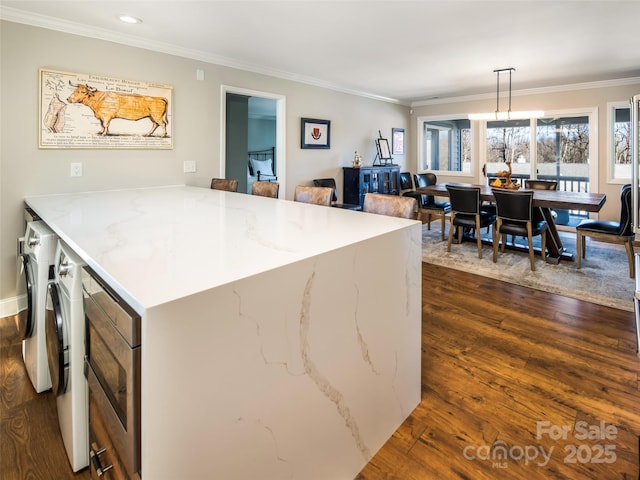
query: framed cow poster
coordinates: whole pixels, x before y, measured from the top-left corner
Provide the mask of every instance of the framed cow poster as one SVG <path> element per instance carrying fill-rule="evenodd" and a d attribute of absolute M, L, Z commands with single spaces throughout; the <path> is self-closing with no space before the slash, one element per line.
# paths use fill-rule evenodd
<path fill-rule="evenodd" d="M 39 70 L 39 148 L 61 149 L 173 149 L 172 130 L 172 86 L 139 81 L 114 78 L 108 76 L 55 71 L 43 68 Z"/>

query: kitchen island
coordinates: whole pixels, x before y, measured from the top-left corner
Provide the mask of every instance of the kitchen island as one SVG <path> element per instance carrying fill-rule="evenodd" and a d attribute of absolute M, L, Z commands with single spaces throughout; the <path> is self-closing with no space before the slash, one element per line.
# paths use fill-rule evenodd
<path fill-rule="evenodd" d="M 124 300 L 142 316 L 141 405 L 141 476 L 146 479 L 352 479 L 419 403 L 421 388 L 421 228 L 420 222 L 268 198 L 186 186 L 165 187 L 28 197 L 25 202 Z"/>

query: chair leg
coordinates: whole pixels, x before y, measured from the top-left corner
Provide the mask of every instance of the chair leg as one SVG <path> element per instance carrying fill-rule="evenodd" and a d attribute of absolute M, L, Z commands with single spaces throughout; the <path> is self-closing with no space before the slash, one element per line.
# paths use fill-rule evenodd
<path fill-rule="evenodd" d="M 543 262 L 546 262 L 546 235 L 547 231 L 543 230 L 541 234 L 541 256 L 543 260 Z"/>
<path fill-rule="evenodd" d="M 451 250 L 452 241 L 455 228 L 453 223 L 454 221 L 455 214 L 452 212 L 450 219 L 450 224 L 448 237 L 447 248 L 447 252 L 450 252 Z"/>
<path fill-rule="evenodd" d="M 443 242 L 445 238 L 446 217 L 444 212 L 443 210 L 441 217 L 441 236 Z"/>
<path fill-rule="evenodd" d="M 498 218 L 496 223 L 493 224 L 492 236 L 493 252 L 493 262 L 496 263 L 497 261 L 498 246 L 499 240 L 499 226 L 501 222 Z"/>
<path fill-rule="evenodd" d="M 532 227 L 531 222 L 527 222 L 527 238 L 529 250 L 529 255 L 531 270 L 535 272 L 535 262 L 533 246 L 532 235 Z"/>
<path fill-rule="evenodd" d="M 634 278 L 635 274 L 634 270 L 635 270 L 634 258 L 633 245 L 633 241 L 629 238 L 625 243 L 625 247 L 626 249 L 629 266 L 629 268 L 630 278 Z"/>
<path fill-rule="evenodd" d="M 576 253 L 577 261 L 576 265 L 577 269 L 581 269 L 582 248 L 582 240 L 583 236 L 580 231 L 577 231 L 576 244 Z"/>
<path fill-rule="evenodd" d="M 480 221 L 480 216 L 476 214 L 476 234 L 477 240 L 478 254 L 478 258 L 482 259 L 482 241 L 480 233 L 481 232 Z"/>
<path fill-rule="evenodd" d="M 428 230 L 431 230 L 431 223 L 432 217 L 431 213 L 428 213 L 427 220 L 428 226 Z"/>

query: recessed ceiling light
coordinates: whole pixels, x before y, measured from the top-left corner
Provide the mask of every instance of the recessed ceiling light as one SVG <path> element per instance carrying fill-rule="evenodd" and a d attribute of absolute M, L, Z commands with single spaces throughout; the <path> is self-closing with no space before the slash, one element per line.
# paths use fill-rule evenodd
<path fill-rule="evenodd" d="M 131 24 L 137 24 L 142 23 L 142 20 L 136 17 L 135 17 L 128 15 L 121 15 L 118 17 L 120 21 Z"/>

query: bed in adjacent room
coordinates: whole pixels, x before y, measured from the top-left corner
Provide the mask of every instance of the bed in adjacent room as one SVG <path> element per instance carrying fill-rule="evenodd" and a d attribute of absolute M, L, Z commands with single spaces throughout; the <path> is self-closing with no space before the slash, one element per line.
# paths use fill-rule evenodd
<path fill-rule="evenodd" d="M 261 150 L 248 151 L 248 191 L 251 191 L 251 186 L 254 181 L 277 181 L 277 177 L 275 174 L 275 147 L 271 147 Z"/>

